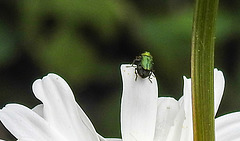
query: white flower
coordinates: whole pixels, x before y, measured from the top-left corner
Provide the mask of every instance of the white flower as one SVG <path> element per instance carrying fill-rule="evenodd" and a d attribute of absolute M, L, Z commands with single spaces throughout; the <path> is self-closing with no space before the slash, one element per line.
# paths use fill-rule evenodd
<path fill-rule="evenodd" d="M 130 65 L 122 65 L 121 70 L 123 82 L 123 93 L 121 107 L 121 124 L 122 140 L 125 141 L 193 141 L 192 109 L 191 96 L 191 79 L 187 79 L 187 78 L 183 76 L 184 82 L 183 96 L 177 101 L 173 98 L 167 97 L 162 97 L 158 98 L 158 91 L 156 77 L 151 77 L 152 83 L 147 79 L 138 78 L 136 82 L 135 79 L 136 76 L 134 72 L 136 70 Z M 231 141 L 240 140 L 240 112 L 236 112 L 217 118 L 215 123 L 216 141 Z M 225 82 L 222 72 L 215 69 L 214 72 L 214 85 L 215 115 L 217 111 L 223 94 Z"/>
<path fill-rule="evenodd" d="M 95 130 L 91 122 L 77 103 L 69 86 L 62 78 L 55 74 L 50 74 L 41 79 L 36 80 L 33 85 L 33 91 L 35 95 L 43 104 L 37 105 L 35 108 L 31 109 L 19 104 L 9 104 L 0 110 L 0 120 L 9 131 L 20 141 L 105 141 L 121 141 L 121 139 L 106 139 L 100 136 Z M 129 65 L 122 65 L 121 70 L 123 82 L 123 92 L 121 108 L 121 129 L 123 141 L 193 141 L 191 91 L 191 80 L 184 77 L 184 85 L 183 96 L 177 102 L 174 98 L 166 97 L 162 97 L 158 98 L 158 91 L 156 78 L 152 77 L 151 82 L 147 79 L 138 78 L 135 82 L 135 69 Z M 220 117 L 216 119 L 216 141 L 229 141 L 240 140 L 240 112 L 236 112 Z M 218 108 L 223 94 L 224 86 L 224 78 L 222 72 L 215 69 L 214 71 L 214 75 L 215 115 Z"/>
<path fill-rule="evenodd" d="M 80 107 L 76 102 L 73 94 L 70 88 L 66 82 L 62 78 L 55 74 L 49 74 L 42 79 L 39 79 L 34 82 L 32 87 L 34 94 L 43 104 L 38 105 L 32 109 L 30 109 L 22 105 L 18 104 L 7 104 L 4 108 L 0 110 L 0 119 L 4 126 L 20 141 L 106 141 L 120 141 L 117 139 L 105 139 L 97 134 L 92 124 L 86 115 Z"/>

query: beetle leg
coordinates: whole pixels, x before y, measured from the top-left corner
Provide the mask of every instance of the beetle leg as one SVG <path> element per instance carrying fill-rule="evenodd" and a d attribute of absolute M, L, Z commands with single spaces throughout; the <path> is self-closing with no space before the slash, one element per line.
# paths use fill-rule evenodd
<path fill-rule="evenodd" d="M 136 73 L 135 81 L 137 81 L 137 74 L 138 76 L 137 72 L 137 68 L 135 68 L 135 75 Z"/>
<path fill-rule="evenodd" d="M 156 78 L 156 76 L 152 73 L 151 75 Z"/>
<path fill-rule="evenodd" d="M 136 68 L 133 66 L 136 61 L 136 59 L 134 59 L 131 65 L 132 66 L 125 66 L 128 67 L 133 67 Z"/>
<path fill-rule="evenodd" d="M 150 77 L 148 78 L 151 83 L 152 83 L 152 81 Z"/>
<path fill-rule="evenodd" d="M 137 62 L 141 61 L 141 57 L 137 56 L 134 60 L 133 59 L 132 66 Z"/>
<path fill-rule="evenodd" d="M 136 61 L 136 59 L 134 59 L 132 63 L 132 67 L 135 67 L 133 65 Z"/>
<path fill-rule="evenodd" d="M 134 66 L 135 62 L 139 61 L 139 59 L 137 57 L 136 60 L 135 58 L 131 64 L 131 66 L 125 66 L 128 67 L 132 67 L 136 68 Z"/>
<path fill-rule="evenodd" d="M 151 78 L 152 80 L 151 75 L 153 75 L 152 71 L 151 71 L 148 77 L 149 80 L 152 84 Z"/>

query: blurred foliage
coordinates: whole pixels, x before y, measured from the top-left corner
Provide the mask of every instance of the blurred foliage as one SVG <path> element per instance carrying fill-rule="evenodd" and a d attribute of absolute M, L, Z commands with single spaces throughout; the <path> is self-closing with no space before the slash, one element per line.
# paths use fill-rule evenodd
<path fill-rule="evenodd" d="M 1 46 L 0 51 L 0 66 L 4 66 L 11 61 L 12 57 L 13 59 L 15 55 L 15 48 L 14 43 L 15 41 L 13 36 L 15 35 L 12 35 L 10 30 L 11 30 L 8 26 L 7 28 L 7 24 L 1 23 L 0 24 L 0 48 Z"/>
<path fill-rule="evenodd" d="M 92 0 L 88 1 L 76 0 L 70 2 L 53 0 L 47 1 L 43 0 L 33 1 L 24 0 L 20 1 L 10 1 L 0 1 L 0 88 L 1 92 L 0 104 L 2 108 L 7 103 L 16 102 L 27 106 L 32 107 L 39 103 L 34 97 L 31 90 L 31 85 L 33 81 L 51 72 L 57 73 L 65 79 L 73 90 L 78 102 L 92 121 L 97 131 L 102 135 L 108 137 L 120 137 L 120 110 L 121 92 L 122 88 L 119 68 L 122 63 L 131 63 L 134 58 L 142 52 L 146 50 L 150 51 L 153 55 L 155 64 L 154 69 L 157 77 L 159 88 L 159 96 L 171 96 L 177 99 L 181 97 L 183 84 L 182 75 L 190 76 L 190 55 L 193 5 L 192 2 L 186 0 L 180 1 L 172 0 L 166 1 L 148 0 L 138 1 L 134 0 L 128 1 Z M 240 88 L 240 60 L 239 54 L 240 52 L 240 41 L 239 39 L 240 29 L 238 25 L 240 19 L 239 14 L 239 2 L 235 0 L 230 3 L 227 1 L 220 2 L 216 33 L 216 59 L 215 66 L 224 72 L 226 80 L 226 85 L 225 94 L 218 115 L 239 110 Z M 6 131 L 0 132 L 0 137 L 6 139 L 13 139 Z"/>
<path fill-rule="evenodd" d="M 32 46 L 25 46 L 30 54 L 44 69 L 59 73 L 71 79 L 72 83 L 84 83 L 90 79 L 94 79 L 98 77 L 98 79 L 104 79 L 99 77 L 103 77 L 105 78 L 103 74 L 113 75 L 111 71 L 107 71 L 114 66 L 112 63 L 105 63 L 109 60 L 102 60 L 101 55 L 95 50 L 98 48 L 97 44 L 92 43 L 94 37 L 101 39 L 96 39 L 106 41 L 116 38 L 117 23 L 124 23 L 126 19 L 124 17 L 125 11 L 121 4 L 113 1 L 80 1 L 76 0 L 72 3 L 67 3 L 63 1 L 57 1 L 54 0 L 50 1 L 35 1 L 31 2 L 27 1 L 20 3 L 21 18 L 20 29 L 23 34 L 23 40 Z"/>

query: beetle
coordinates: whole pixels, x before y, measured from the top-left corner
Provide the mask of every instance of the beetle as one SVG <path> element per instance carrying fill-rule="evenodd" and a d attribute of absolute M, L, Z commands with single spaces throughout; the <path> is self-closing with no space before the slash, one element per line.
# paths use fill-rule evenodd
<path fill-rule="evenodd" d="M 153 58 L 151 54 L 150 53 L 150 52 L 145 51 L 145 52 L 140 55 L 141 56 L 136 56 L 136 59 L 133 60 L 132 65 L 133 67 L 134 63 L 136 65 L 135 72 L 136 76 L 135 81 L 137 80 L 137 75 L 138 75 L 143 78 L 149 77 L 148 78 L 151 83 L 152 83 L 150 76 L 151 76 L 154 70 L 153 69 Z"/>

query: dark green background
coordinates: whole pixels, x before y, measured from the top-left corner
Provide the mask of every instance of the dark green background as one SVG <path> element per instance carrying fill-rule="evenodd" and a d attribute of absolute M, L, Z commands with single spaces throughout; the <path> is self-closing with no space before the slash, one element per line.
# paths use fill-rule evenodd
<path fill-rule="evenodd" d="M 120 137 L 120 104 L 122 87 L 119 66 L 124 63 L 131 63 L 135 56 L 146 50 L 151 52 L 154 57 L 155 66 L 154 66 L 159 88 L 159 96 L 169 96 L 179 99 L 182 95 L 183 82 L 182 78 L 183 74 L 190 78 L 190 54 L 193 7 L 193 1 L 185 0 L 161 0 L 141 0 L 143 1 L 132 0 L 128 1 L 124 0 L 77 0 L 69 1 L 49 0 L 23 1 L 3 0 L 0 3 L 0 106 L 2 107 L 8 103 L 19 103 L 27 106 L 31 108 L 40 103 L 34 96 L 31 89 L 33 81 L 44 76 L 50 72 L 56 73 L 63 77 L 68 83 L 72 89 L 79 104 L 90 118 L 96 129 L 100 134 L 106 137 Z M 240 42 L 239 38 L 240 30 L 239 26 L 240 16 L 240 2 L 236 0 L 221 1 L 217 21 L 217 26 L 215 56 L 215 66 L 224 72 L 226 83 L 226 87 L 222 102 L 217 116 L 227 113 L 240 110 L 240 57 Z M 0 127 L 0 138 L 5 139 L 14 140 L 4 127 Z"/>

